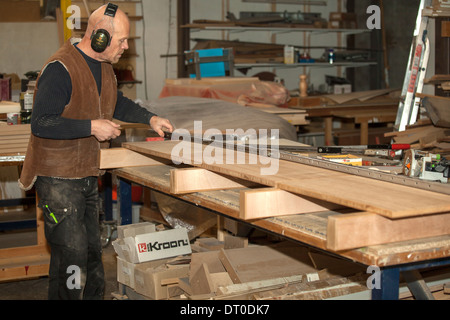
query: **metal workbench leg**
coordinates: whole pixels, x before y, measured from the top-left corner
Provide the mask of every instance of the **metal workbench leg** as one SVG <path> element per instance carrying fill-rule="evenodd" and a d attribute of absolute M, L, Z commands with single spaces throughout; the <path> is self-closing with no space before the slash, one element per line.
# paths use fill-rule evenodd
<path fill-rule="evenodd" d="M 401 273 L 406 282 L 409 289 L 413 295 L 417 300 L 435 300 L 435 299 L 430 290 L 418 270 L 412 270 L 408 271 L 405 271 Z"/>
<path fill-rule="evenodd" d="M 112 178 L 111 174 L 108 172 L 105 174 L 103 178 L 103 189 L 104 205 L 105 221 L 112 221 L 113 219 L 113 209 L 112 188 Z"/>
<path fill-rule="evenodd" d="M 372 300 L 398 300 L 399 296 L 400 269 L 397 267 L 390 267 L 381 269 L 379 289 L 378 290 L 376 285 L 372 290 Z"/>
<path fill-rule="evenodd" d="M 123 179 L 119 179 L 119 189 L 117 193 L 118 195 L 117 199 L 118 203 L 119 213 L 119 225 L 124 225 L 132 223 L 132 188 L 131 183 Z"/>

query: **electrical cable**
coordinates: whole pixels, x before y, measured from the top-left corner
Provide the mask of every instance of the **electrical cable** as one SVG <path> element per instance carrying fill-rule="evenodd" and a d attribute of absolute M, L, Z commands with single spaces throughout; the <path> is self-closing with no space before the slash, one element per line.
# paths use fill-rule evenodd
<path fill-rule="evenodd" d="M 147 70 L 146 53 L 145 38 L 146 40 L 145 25 L 145 18 L 143 2 L 142 0 L 141 3 L 142 23 L 143 32 L 142 30 L 143 45 L 143 51 L 144 71 L 144 81 L 145 97 L 147 101 L 148 99 L 147 78 Z"/>
<path fill-rule="evenodd" d="M 171 20 L 172 4 L 172 0 L 169 0 L 169 9 L 168 28 L 168 42 L 166 54 L 167 57 L 168 56 L 170 51 L 171 37 Z M 169 60 L 166 56 L 165 68 L 165 77 L 167 80 L 168 76 L 168 66 Z"/>

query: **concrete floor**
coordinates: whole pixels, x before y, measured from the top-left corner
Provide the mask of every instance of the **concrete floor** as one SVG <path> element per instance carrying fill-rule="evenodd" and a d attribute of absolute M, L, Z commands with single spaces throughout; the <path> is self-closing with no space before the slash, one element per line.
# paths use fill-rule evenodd
<path fill-rule="evenodd" d="M 40 277 L 42 278 L 15 281 L 0 283 L 0 300 L 47 300 L 48 284 L 48 277 Z M 103 259 L 105 275 L 105 291 L 104 300 L 113 300 L 112 292 L 117 292 L 118 288 L 117 277 L 117 267 L 116 254 L 111 244 L 110 244 L 103 250 Z"/>

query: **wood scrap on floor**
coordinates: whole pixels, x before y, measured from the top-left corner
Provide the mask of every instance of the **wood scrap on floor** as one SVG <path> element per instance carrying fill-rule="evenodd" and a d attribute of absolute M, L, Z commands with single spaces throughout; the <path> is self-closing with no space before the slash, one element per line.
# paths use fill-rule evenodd
<path fill-rule="evenodd" d="M 200 299 L 245 299 L 249 300 L 258 299 L 322 299 L 345 294 L 367 290 L 365 283 L 367 277 L 362 266 L 320 253 L 311 251 L 304 247 L 288 242 L 280 242 L 275 244 L 263 245 L 253 244 L 243 248 L 213 250 L 205 252 L 193 253 L 190 268 L 189 283 L 185 279 L 180 281 L 185 289 L 186 298 L 195 300 Z"/>
<path fill-rule="evenodd" d="M 365 282 L 368 276 L 363 266 L 352 262 L 327 255 L 288 241 L 271 241 L 267 238 L 264 243 L 248 243 L 248 238 L 236 237 L 227 233 L 224 241 L 220 241 L 213 237 L 200 237 L 191 244 L 192 254 L 135 264 L 118 257 L 118 282 L 127 287 L 131 299 L 135 298 L 157 300 L 165 299 L 205 300 L 242 299 L 247 300 L 280 299 L 324 299 L 366 290 Z M 126 295 L 119 298 L 126 299 Z"/>

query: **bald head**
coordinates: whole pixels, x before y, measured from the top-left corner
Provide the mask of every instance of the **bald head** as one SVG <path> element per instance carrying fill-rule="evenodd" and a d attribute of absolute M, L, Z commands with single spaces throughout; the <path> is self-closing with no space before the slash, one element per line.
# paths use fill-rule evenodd
<path fill-rule="evenodd" d="M 113 37 L 116 28 L 120 29 L 124 27 L 124 26 L 129 27 L 129 20 L 126 14 L 122 10 L 118 9 L 117 10 L 114 17 L 109 16 L 104 14 L 107 7 L 107 5 L 103 5 L 97 9 L 90 15 L 86 32 L 85 36 L 90 37 L 93 31 L 100 29 L 106 29 Z"/>
<path fill-rule="evenodd" d="M 124 51 L 128 49 L 128 45 L 127 41 L 129 36 L 129 20 L 126 14 L 122 10 L 118 9 L 117 10 L 114 17 L 105 14 L 105 10 L 107 9 L 107 5 L 103 5 L 94 11 L 89 18 L 86 32 L 82 40 L 78 46 L 82 51 L 91 57 L 100 61 L 105 61 L 113 63 L 117 62 Z M 100 29 L 104 29 L 111 35 L 111 44 L 102 52 L 96 52 L 91 47 L 91 38 L 94 33 Z"/>

